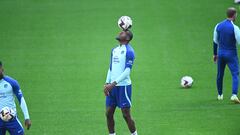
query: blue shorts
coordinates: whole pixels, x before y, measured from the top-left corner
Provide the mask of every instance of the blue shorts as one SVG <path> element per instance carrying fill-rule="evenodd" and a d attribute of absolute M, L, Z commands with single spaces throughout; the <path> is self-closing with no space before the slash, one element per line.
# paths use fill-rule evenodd
<path fill-rule="evenodd" d="M 7 130 L 10 134 L 11 135 L 24 135 L 24 130 L 20 122 L 16 116 L 14 119 L 8 122 L 5 122 L 0 119 L 0 135 L 6 135 Z"/>
<path fill-rule="evenodd" d="M 118 86 L 114 87 L 110 92 L 110 95 L 106 97 L 106 106 L 109 107 L 116 107 L 116 106 L 120 108 L 127 108 L 131 107 L 131 96 L 132 86 L 130 85 L 126 86 Z"/>

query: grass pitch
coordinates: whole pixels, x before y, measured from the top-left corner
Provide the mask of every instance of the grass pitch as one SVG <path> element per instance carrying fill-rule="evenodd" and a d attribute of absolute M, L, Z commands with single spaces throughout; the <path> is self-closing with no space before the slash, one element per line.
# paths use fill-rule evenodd
<path fill-rule="evenodd" d="M 111 48 L 118 44 L 114 39 L 120 31 L 116 24 L 119 17 L 123 15 L 128 15 L 132 17 L 134 38 L 132 42 L 136 54 L 136 58 L 132 73 L 133 89 L 133 103 L 132 112 L 140 135 L 236 135 L 240 133 L 239 123 L 240 106 L 231 104 L 229 100 L 231 93 L 231 75 L 226 71 L 224 87 L 224 101 L 216 102 L 217 95 L 215 83 L 216 73 L 216 66 L 212 61 L 212 35 L 214 26 L 225 18 L 226 7 L 233 6 L 233 0 L 180 0 L 130 0 L 119 1 L 110 0 L 0 0 L 0 59 L 5 63 L 5 72 L 19 81 L 28 105 L 33 125 L 30 131 L 26 131 L 26 135 L 106 135 L 107 131 L 104 113 L 105 109 L 105 98 L 102 90 L 108 67 Z M 119 110 L 115 114 L 116 124 L 116 131 L 118 135 L 129 135 L 129 132 Z M 180 89 L 180 78 L 185 75 L 191 75 L 195 81 L 192 89 Z M 18 109 L 22 120 L 22 111 Z M 240 26 L 240 19 L 235 23 Z"/>

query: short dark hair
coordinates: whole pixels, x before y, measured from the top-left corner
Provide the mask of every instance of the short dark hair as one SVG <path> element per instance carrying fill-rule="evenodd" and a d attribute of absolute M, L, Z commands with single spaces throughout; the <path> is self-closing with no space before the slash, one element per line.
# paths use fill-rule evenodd
<path fill-rule="evenodd" d="M 231 8 L 228 8 L 226 13 L 228 18 L 230 18 L 234 17 L 237 12 L 237 10 L 233 7 L 229 7 Z"/>

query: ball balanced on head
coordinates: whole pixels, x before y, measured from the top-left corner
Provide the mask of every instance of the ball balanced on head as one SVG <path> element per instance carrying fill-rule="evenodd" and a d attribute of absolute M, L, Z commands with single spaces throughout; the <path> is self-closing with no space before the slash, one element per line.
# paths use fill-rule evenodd
<path fill-rule="evenodd" d="M 128 16 L 121 16 L 118 21 L 118 24 L 119 28 L 120 28 L 125 31 L 129 30 L 132 26 L 132 19 Z"/>

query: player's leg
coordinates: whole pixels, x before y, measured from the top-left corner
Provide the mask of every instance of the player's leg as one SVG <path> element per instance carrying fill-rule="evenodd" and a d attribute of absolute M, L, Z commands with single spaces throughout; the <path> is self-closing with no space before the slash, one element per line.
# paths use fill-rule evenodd
<path fill-rule="evenodd" d="M 229 61 L 228 66 L 231 72 L 232 78 L 232 94 L 233 94 L 237 95 L 238 93 L 239 76 L 239 71 L 238 58 L 236 57 L 234 58 L 233 58 Z"/>
<path fill-rule="evenodd" d="M 115 135 L 115 127 L 114 114 L 116 107 L 117 103 L 116 98 L 117 87 L 114 88 L 110 91 L 109 96 L 106 97 L 106 114 L 107 124 L 108 130 L 110 135 Z"/>
<path fill-rule="evenodd" d="M 4 128 L 0 128 L 0 135 L 6 135 L 6 129 Z"/>
<path fill-rule="evenodd" d="M 134 120 L 132 119 L 131 115 L 130 111 L 131 113 L 130 108 L 123 108 L 121 109 L 122 111 L 123 117 L 125 120 L 131 133 L 133 134 L 131 135 L 137 135 L 137 133 Z"/>
<path fill-rule="evenodd" d="M 6 135 L 6 129 L 3 124 L 3 122 L 0 118 L 0 135 Z"/>
<path fill-rule="evenodd" d="M 110 135 L 115 135 L 115 128 L 114 130 L 115 127 L 114 114 L 116 107 L 107 107 L 106 112 L 107 123 L 108 129 Z"/>
<path fill-rule="evenodd" d="M 224 57 L 220 57 L 218 58 L 217 67 L 217 84 L 218 96 L 218 100 L 222 100 L 223 94 L 222 89 L 223 85 L 223 81 L 224 73 L 226 65 L 225 59 Z"/>
<path fill-rule="evenodd" d="M 130 109 L 131 105 L 131 95 L 132 89 L 131 85 L 127 86 L 121 86 L 119 92 L 119 102 L 118 106 L 120 107 L 122 111 L 123 117 L 125 120 L 131 133 L 133 134 L 131 135 L 137 135 L 137 133 L 134 120 L 132 118 Z"/>
<path fill-rule="evenodd" d="M 233 58 L 230 58 L 228 62 L 228 64 L 227 62 L 229 68 L 231 72 L 232 78 L 232 95 L 231 100 L 237 103 L 240 103 L 240 102 L 237 97 L 238 92 L 239 80 L 239 69 L 238 60 L 237 56 Z"/>
<path fill-rule="evenodd" d="M 3 125 L 3 123 L 0 119 L 0 135 L 6 135 L 6 129 Z"/>
<path fill-rule="evenodd" d="M 11 135 L 24 135 L 24 129 L 21 123 L 16 116 L 14 119 L 6 123 L 6 126 L 7 130 L 10 134 Z"/>

